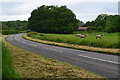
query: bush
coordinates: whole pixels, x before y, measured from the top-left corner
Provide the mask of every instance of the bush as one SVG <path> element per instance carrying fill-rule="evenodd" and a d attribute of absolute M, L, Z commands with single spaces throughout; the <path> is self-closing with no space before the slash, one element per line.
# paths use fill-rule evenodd
<path fill-rule="evenodd" d="M 37 32 L 30 32 L 26 35 L 30 37 L 32 35 L 37 35 Z"/>
<path fill-rule="evenodd" d="M 5 35 L 13 34 L 20 33 L 18 30 L 2 30 L 2 34 Z"/>

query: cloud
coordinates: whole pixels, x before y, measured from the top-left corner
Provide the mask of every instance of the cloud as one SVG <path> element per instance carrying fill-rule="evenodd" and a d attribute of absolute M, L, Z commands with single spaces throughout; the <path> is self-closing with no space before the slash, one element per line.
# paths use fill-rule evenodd
<path fill-rule="evenodd" d="M 18 2 L 4 2 L 6 3 L 2 3 L 2 8 L 3 10 L 2 11 L 3 15 L 24 15 L 28 14 L 31 10 L 33 6 L 32 7 L 32 3 L 28 3 Z"/>
<path fill-rule="evenodd" d="M 118 13 L 120 16 L 120 2 L 119 0 L 118 7 Z"/>
<path fill-rule="evenodd" d="M 0 15 L 2 15 L 2 3 L 0 3 Z"/>
<path fill-rule="evenodd" d="M 19 0 L 18 0 L 15 2 L 14 2 L 15 0 L 13 0 L 13 2 L 9 0 L 10 2 L 7 1 L 6 3 L 5 1 L 6 1 L 7 0 L 4 0 L 4 2 L 2 2 L 1 4 L 0 2 L 0 7 L 2 4 L 2 15 L 0 15 L 0 20 L 5 20 L 3 21 L 10 20 L 27 20 L 28 18 L 29 16 L 30 18 L 30 14 L 33 10 L 42 5 L 59 5 L 57 6 L 65 5 L 70 9 L 76 14 L 77 18 L 85 22 L 89 20 L 93 20 L 100 14 L 117 14 L 118 10 L 118 3 L 116 2 L 81 2 L 81 0 L 33 0 L 35 1 L 31 0 L 24 0 L 23 2 L 19 2 Z M 114 0 L 110 0 L 108 1 L 112 1 Z M 103 0 L 106 1 L 108 0 Z M 1 17 L 4 16 L 3 18 Z M 83 0 L 85 1 L 87 0 Z M 1 6 L 0 8 L 1 10 Z"/>
<path fill-rule="evenodd" d="M 81 2 L 77 3 L 75 2 L 72 4 L 67 5 L 68 7 L 69 8 L 76 14 L 77 18 L 85 22 L 89 20 L 90 20 L 90 21 L 95 19 L 99 14 L 108 14 L 113 15 L 118 13 L 118 3 L 116 2 Z"/>
<path fill-rule="evenodd" d="M 58 2 L 70 3 L 71 2 L 119 2 L 119 0 L 33 0 L 35 1 L 31 0 L 8 0 L 10 1 L 6 0 L 0 0 L 0 2 L 35 2 L 33 1 L 40 2 L 38 1 L 42 2 L 40 1 L 45 2 L 49 2 L 49 1 L 53 2 L 57 1 Z"/>
<path fill-rule="evenodd" d="M 23 15 L 17 16 L 19 15 L 7 16 L 0 16 L 0 20 L 1 18 L 5 21 L 9 21 L 13 20 L 11 21 L 16 20 L 27 20 L 30 15 L 28 13 L 27 15 Z M 2 21 L 1 19 L 0 21 Z"/>
<path fill-rule="evenodd" d="M 80 20 L 85 22 L 95 20 L 97 16 L 95 15 L 97 14 L 76 14 L 78 15 L 77 18 L 80 19 Z"/>

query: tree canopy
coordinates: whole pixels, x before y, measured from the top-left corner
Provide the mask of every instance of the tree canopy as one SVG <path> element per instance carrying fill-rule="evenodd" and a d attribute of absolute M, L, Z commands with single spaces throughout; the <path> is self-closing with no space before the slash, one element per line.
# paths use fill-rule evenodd
<path fill-rule="evenodd" d="M 75 14 L 69 9 L 65 6 L 57 7 L 59 6 L 52 6 L 54 5 L 50 6 L 46 6 L 44 5 L 32 11 L 31 16 L 28 20 L 28 27 L 32 30 L 37 32 L 48 33 L 70 33 L 78 29 L 78 26 L 77 25 L 79 20 L 77 20 Z"/>
<path fill-rule="evenodd" d="M 120 19 L 120 15 L 114 15 L 100 14 L 102 15 L 98 15 L 98 16 L 95 20 L 90 22 L 91 21 L 85 22 L 87 23 L 83 25 L 85 26 L 89 26 L 89 29 L 99 31 L 103 31 L 111 33 L 112 32 L 120 32 L 120 22 L 119 24 Z"/>
<path fill-rule="evenodd" d="M 14 21 L 6 21 L 2 22 L 2 26 L 1 24 L 2 27 L 2 30 L 17 30 L 22 31 L 27 30 L 27 21 L 23 21 L 18 20 Z"/>

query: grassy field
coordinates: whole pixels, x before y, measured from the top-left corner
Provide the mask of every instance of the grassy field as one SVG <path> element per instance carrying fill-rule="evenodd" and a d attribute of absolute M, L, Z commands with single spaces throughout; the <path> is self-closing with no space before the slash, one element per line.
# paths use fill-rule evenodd
<path fill-rule="evenodd" d="M 118 44 L 118 33 L 112 33 L 98 32 L 90 32 L 92 33 L 87 32 L 83 32 L 78 31 L 78 32 L 73 33 L 75 34 L 51 34 L 39 33 L 35 34 L 37 33 L 30 34 L 29 32 L 28 36 L 34 38 L 44 40 L 57 42 L 62 43 L 60 42 L 65 43 L 75 44 L 89 46 L 104 48 L 120 48 L 120 46 Z M 87 34 L 89 35 L 85 38 L 82 38 L 76 37 L 76 34 L 79 34 L 77 33 L 82 34 Z M 101 38 L 103 39 L 96 39 L 96 35 L 97 35 L 100 34 L 106 34 Z"/>
<path fill-rule="evenodd" d="M 6 42 L 8 49 L 10 50 L 13 57 L 13 63 L 16 68 L 16 69 L 20 74 L 21 78 L 45 78 L 49 79 L 54 78 L 66 78 L 66 80 L 71 80 L 68 78 L 92 78 L 88 80 L 93 80 L 93 78 L 100 78 L 104 80 L 104 78 L 93 73 L 85 70 L 81 68 L 76 67 L 66 63 L 51 59 L 52 58 L 47 58 L 43 56 L 30 52 L 23 50 L 12 45 L 11 44 Z M 8 62 L 12 60 L 6 59 L 7 63 Z"/>
<path fill-rule="evenodd" d="M 10 78 L 8 79 L 13 78 L 20 78 L 20 76 L 18 72 L 16 70 L 14 65 L 13 64 L 13 58 L 11 54 L 11 52 L 8 48 L 5 42 L 2 42 L 1 47 L 2 45 L 2 79 L 6 78 Z"/>

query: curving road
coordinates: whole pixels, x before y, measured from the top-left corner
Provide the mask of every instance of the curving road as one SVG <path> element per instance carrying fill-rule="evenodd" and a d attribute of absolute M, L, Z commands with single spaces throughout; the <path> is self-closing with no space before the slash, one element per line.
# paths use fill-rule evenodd
<path fill-rule="evenodd" d="M 108 78 L 118 78 L 118 66 L 120 63 L 118 63 L 118 56 L 109 55 L 97 53 L 96 52 L 92 52 L 81 50 L 72 49 L 60 47 L 48 45 L 40 43 L 33 42 L 22 38 L 22 37 L 24 34 L 25 33 L 21 34 L 11 35 L 6 38 L 7 41 L 14 45 L 18 47 L 35 53 L 51 58 L 61 61 L 66 62 L 75 66 L 77 66 L 85 69 L 100 75 L 105 77 Z"/>

